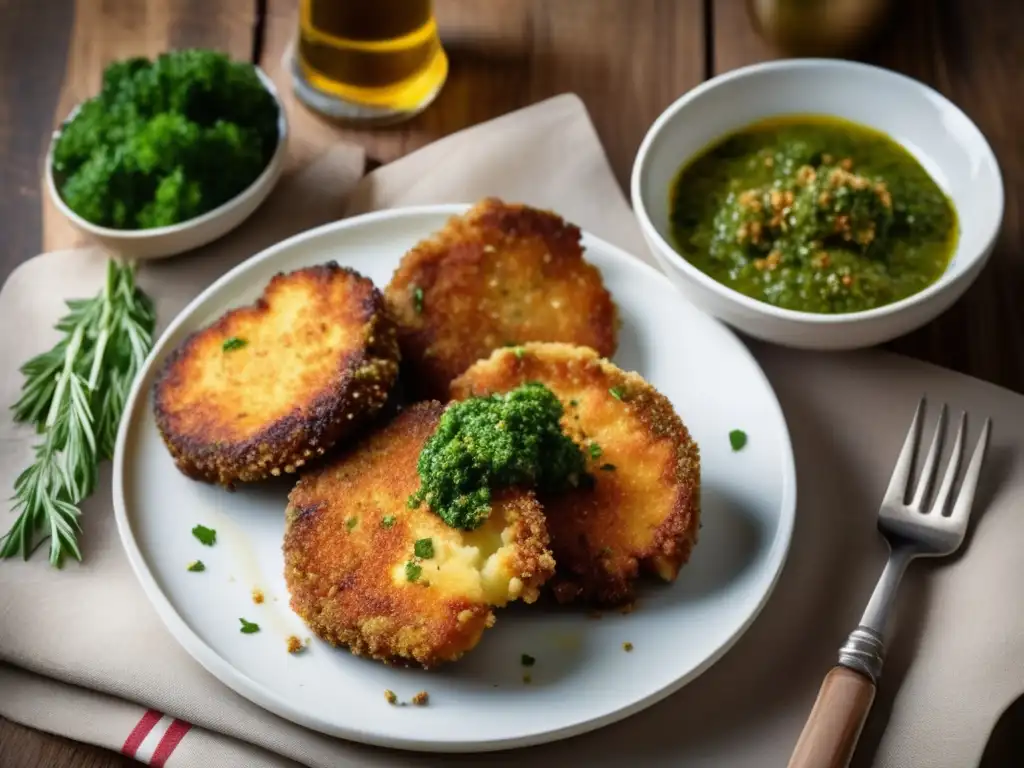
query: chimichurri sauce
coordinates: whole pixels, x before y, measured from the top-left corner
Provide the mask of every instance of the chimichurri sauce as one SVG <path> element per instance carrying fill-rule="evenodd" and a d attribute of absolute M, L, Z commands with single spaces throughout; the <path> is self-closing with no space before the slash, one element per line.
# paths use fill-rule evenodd
<path fill-rule="evenodd" d="M 681 170 L 671 190 L 672 231 L 676 247 L 689 262 L 718 281 L 746 295 L 782 308 L 819 313 L 847 313 L 883 306 L 923 290 L 945 271 L 957 241 L 957 217 L 950 200 L 909 152 L 881 132 L 839 119 L 815 117 L 773 118 L 748 127 L 717 142 Z"/>

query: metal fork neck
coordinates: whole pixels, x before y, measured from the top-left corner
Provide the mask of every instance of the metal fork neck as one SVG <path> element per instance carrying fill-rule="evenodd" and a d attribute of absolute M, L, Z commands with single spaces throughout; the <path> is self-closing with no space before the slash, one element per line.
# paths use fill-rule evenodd
<path fill-rule="evenodd" d="M 904 546 L 892 547 L 883 571 L 878 581 L 859 624 L 868 628 L 880 637 L 884 638 L 887 632 L 899 584 L 905 571 L 914 554 L 912 550 Z"/>
<path fill-rule="evenodd" d="M 913 551 L 904 547 L 895 547 L 891 552 L 858 627 L 849 636 L 839 652 L 838 663 L 868 676 L 876 685 L 880 676 L 885 654 L 885 635 L 890 621 L 898 585 L 909 563 L 914 555 Z"/>

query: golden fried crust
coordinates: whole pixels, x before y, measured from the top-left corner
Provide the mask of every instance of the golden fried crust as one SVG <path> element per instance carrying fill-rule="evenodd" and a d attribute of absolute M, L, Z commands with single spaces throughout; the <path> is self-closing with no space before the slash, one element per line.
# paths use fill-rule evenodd
<path fill-rule="evenodd" d="M 497 347 L 529 341 L 557 341 L 590 346 L 606 357 L 616 350 L 618 321 L 617 310 L 597 268 L 584 260 L 579 229 L 552 213 L 488 197 L 461 216 L 451 218 L 444 228 L 406 253 L 385 292 L 398 321 L 403 361 L 420 396 L 445 400 L 450 380 Z"/>
<path fill-rule="evenodd" d="M 256 481 L 296 470 L 359 428 L 383 406 L 397 377 L 399 356 L 395 327 L 379 290 L 366 278 L 333 262 L 274 276 L 256 303 L 229 311 L 210 326 L 190 335 L 168 357 L 154 385 L 154 408 L 158 428 L 179 469 L 192 478 L 227 485 L 237 481 Z"/>
<path fill-rule="evenodd" d="M 290 494 L 284 542 L 285 576 L 293 608 L 319 637 L 333 644 L 348 646 L 351 652 L 392 663 L 417 664 L 427 668 L 455 660 L 474 647 L 495 619 L 491 606 L 517 599 L 532 603 L 554 571 L 542 510 L 531 492 L 511 489 L 495 494 L 490 516 L 479 529 L 468 533 L 450 527 L 424 505 L 410 510 L 406 500 L 420 486 L 416 466 L 420 450 L 436 428 L 444 408 L 438 401 L 415 404 L 314 473 L 304 475 Z M 414 558 L 415 541 L 429 538 L 434 552 L 431 558 Z M 415 581 L 409 581 L 406 566 L 410 561 L 420 568 Z"/>
<path fill-rule="evenodd" d="M 669 401 L 637 374 L 624 372 L 589 349 L 561 344 L 527 344 L 517 350 L 497 350 L 486 360 L 478 362 L 451 384 L 453 400 L 510 390 L 527 381 L 541 381 L 557 395 L 565 408 L 562 428 L 583 447 L 595 487 L 542 498 L 557 566 L 556 576 L 551 583 L 556 598 L 565 603 L 578 598 L 595 605 L 617 605 L 633 600 L 633 580 L 642 572 L 652 572 L 668 582 L 674 580 L 697 540 L 700 516 L 700 451 Z"/>

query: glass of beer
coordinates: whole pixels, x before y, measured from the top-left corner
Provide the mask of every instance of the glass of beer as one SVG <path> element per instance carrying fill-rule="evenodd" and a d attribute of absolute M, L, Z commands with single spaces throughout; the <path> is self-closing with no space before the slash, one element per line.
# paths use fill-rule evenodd
<path fill-rule="evenodd" d="M 300 0 L 298 37 L 292 61 L 293 84 L 297 97 L 314 110 L 335 118 L 362 122 L 383 123 L 398 122 L 423 110 L 438 94 L 447 76 L 448 61 L 440 42 L 431 0 Z"/>

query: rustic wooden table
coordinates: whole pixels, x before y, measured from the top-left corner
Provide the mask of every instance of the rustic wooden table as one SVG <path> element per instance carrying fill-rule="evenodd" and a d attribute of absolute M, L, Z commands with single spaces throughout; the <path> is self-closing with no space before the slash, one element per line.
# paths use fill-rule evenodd
<path fill-rule="evenodd" d="M 437 14 L 451 62 L 450 78 L 435 105 L 404 126 L 375 131 L 339 130 L 308 116 L 300 131 L 334 131 L 339 138 L 364 144 L 375 162 L 386 162 L 448 133 L 561 92 L 576 91 L 588 107 L 620 181 L 625 185 L 635 151 L 648 125 L 671 100 L 708 77 L 739 66 L 780 55 L 755 34 L 742 0 L 436 0 Z M 95 91 L 103 65 L 114 58 L 189 46 L 215 47 L 276 70 L 296 24 L 297 0 L 120 0 L 116 4 L 87 0 L 0 0 L 0 226 L 6 246 L 0 253 L 0 280 L 37 252 L 76 244 L 75 233 L 50 210 L 40 189 L 40 167 L 51 128 L 78 102 Z M 1024 276 L 1024 48 L 1017 39 L 1024 26 L 1024 3 L 980 3 L 975 0 L 906 0 L 880 38 L 860 57 L 918 78 L 951 98 L 975 120 L 994 147 L 1003 171 L 1007 196 L 1004 226 L 992 261 L 966 296 L 933 324 L 891 344 L 890 348 L 1024 392 L 1024 314 L 1017 309 Z M 127 766 L 134 762 L 113 753 L 35 732 L 0 719 L 0 766 L 43 768 Z M 1021 712 L 997 729 L 1001 755 L 992 764 L 1006 765 L 1007 749 L 1019 751 Z"/>

